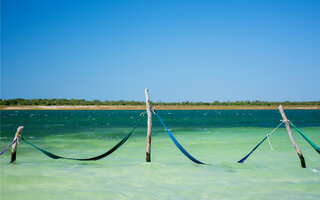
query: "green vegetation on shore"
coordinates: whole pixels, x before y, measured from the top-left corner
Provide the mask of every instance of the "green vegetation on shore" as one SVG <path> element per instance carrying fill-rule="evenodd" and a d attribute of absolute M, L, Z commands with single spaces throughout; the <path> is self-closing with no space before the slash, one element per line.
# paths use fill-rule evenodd
<path fill-rule="evenodd" d="M 100 106 L 98 105 L 110 106 L 131 105 L 129 106 L 145 105 L 145 101 L 126 101 L 122 100 L 118 101 L 107 101 L 109 100 L 104 101 L 96 100 L 90 101 L 83 99 L 26 99 L 19 98 L 15 99 L 10 99 L 4 100 L 0 99 L 0 105 L 7 106 L 17 106 L 40 105 L 46 106 L 57 105 L 93 105 Z M 152 102 L 153 105 L 160 106 L 275 106 L 279 105 L 294 106 L 320 106 L 320 101 L 315 101 L 293 102 L 288 101 L 280 102 L 256 101 L 246 101 L 224 102 L 217 101 L 211 102 L 188 102 L 190 101 L 182 102 L 172 102 L 168 103 L 164 102 Z"/>

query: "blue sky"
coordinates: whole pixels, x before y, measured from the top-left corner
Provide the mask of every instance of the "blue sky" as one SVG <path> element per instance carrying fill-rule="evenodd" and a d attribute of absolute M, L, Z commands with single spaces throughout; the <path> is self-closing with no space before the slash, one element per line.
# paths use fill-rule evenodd
<path fill-rule="evenodd" d="M 110 100 L 144 100 L 144 89 L 149 88 L 152 101 L 225 101 L 248 100 L 281 101 L 320 101 L 320 1 L 271 1 L 186 1 L 132 1 L 112 0 L 108 1 L 94 0 L 45 0 L 33 1 L 1 0 L 1 98 L 66 98 Z"/>

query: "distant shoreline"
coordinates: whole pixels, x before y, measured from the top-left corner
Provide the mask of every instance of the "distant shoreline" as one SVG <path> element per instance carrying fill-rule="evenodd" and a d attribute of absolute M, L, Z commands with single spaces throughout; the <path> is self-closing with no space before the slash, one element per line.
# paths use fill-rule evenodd
<path fill-rule="evenodd" d="M 59 106 L 0 106 L 0 110 L 144 110 L 147 108 L 144 106 L 140 106 L 142 105 L 136 106 L 129 105 L 119 106 L 94 106 L 96 105 L 82 106 L 63 105 Z M 155 106 L 155 109 L 160 110 L 276 110 L 279 108 L 276 106 Z M 307 110 L 309 109 L 314 110 L 319 110 L 320 106 L 307 106 L 300 105 L 298 106 L 283 106 L 284 109 L 290 109 Z"/>

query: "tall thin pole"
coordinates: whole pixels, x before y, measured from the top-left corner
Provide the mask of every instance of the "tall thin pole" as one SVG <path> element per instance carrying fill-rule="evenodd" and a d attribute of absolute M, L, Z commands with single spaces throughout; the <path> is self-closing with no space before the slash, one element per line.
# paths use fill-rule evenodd
<path fill-rule="evenodd" d="M 151 162 L 151 139 L 152 123 L 152 115 L 151 111 L 150 102 L 149 92 L 147 88 L 145 89 L 146 101 L 146 107 L 148 119 L 147 120 L 147 136 L 146 153 L 146 162 Z"/>
<path fill-rule="evenodd" d="M 306 168 L 306 166 L 304 158 L 299 148 L 296 143 L 292 134 L 288 120 L 285 114 L 281 105 L 278 108 L 282 116 L 283 120 L 285 123 L 286 128 L 288 132 L 288 134 L 295 149 L 300 159 L 301 165 L 302 168 Z"/>
<path fill-rule="evenodd" d="M 24 127 L 23 126 L 19 126 L 17 129 L 17 131 L 15 135 L 14 140 L 17 138 L 17 140 L 13 143 L 11 151 L 11 163 L 15 162 L 16 158 L 17 149 L 18 145 L 18 141 L 22 131 Z"/>

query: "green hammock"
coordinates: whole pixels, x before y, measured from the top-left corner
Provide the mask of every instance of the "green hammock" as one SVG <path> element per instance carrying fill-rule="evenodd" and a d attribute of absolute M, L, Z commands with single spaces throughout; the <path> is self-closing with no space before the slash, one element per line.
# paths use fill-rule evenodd
<path fill-rule="evenodd" d="M 320 147 L 318 146 L 310 139 L 304 134 L 290 121 L 289 120 L 290 125 L 295 128 L 306 141 L 320 154 Z"/>
<path fill-rule="evenodd" d="M 87 161 L 93 161 L 101 159 L 109 155 L 115 151 L 126 142 L 131 135 L 135 129 L 139 124 L 144 117 L 145 115 L 144 112 L 133 128 L 130 132 L 126 135 L 114 146 L 111 149 L 104 153 L 100 155 L 94 157 L 88 158 L 72 158 L 59 156 L 49 152 L 39 147 L 38 147 L 25 139 L 21 137 L 21 139 L 27 143 L 40 151 L 49 157 L 55 159 L 66 159 L 70 160 Z"/>

